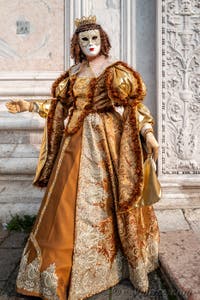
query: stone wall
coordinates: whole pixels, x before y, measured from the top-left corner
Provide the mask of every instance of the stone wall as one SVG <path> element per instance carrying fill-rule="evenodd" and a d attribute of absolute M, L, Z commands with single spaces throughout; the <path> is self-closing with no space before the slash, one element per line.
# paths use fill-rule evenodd
<path fill-rule="evenodd" d="M 4 221 L 10 218 L 14 213 L 36 213 L 44 191 L 32 187 L 32 181 L 36 167 L 44 124 L 44 120 L 37 115 L 26 112 L 15 115 L 9 114 L 5 107 L 5 102 L 11 99 L 45 99 L 49 97 L 51 84 L 72 62 L 70 58 L 70 39 L 74 30 L 74 19 L 83 15 L 96 14 L 99 21 L 109 33 L 113 47 L 111 55 L 124 60 L 133 65 L 135 61 L 135 48 L 131 46 L 135 38 L 134 21 L 135 2 L 128 0 L 82 1 L 62 0 L 58 1 L 50 0 L 46 1 L 36 0 L 30 4 L 23 0 L 15 0 L 11 2 L 0 0 L 0 9 L 5 12 L 0 20 L 1 33 L 0 38 L 0 143 L 0 220 Z"/>
<path fill-rule="evenodd" d="M 5 102 L 11 99 L 19 99 L 23 98 L 27 99 L 48 98 L 52 82 L 65 68 L 65 1 L 60 1 L 49 0 L 47 1 L 37 0 L 30 2 L 23 0 L 16 0 L 10 1 L 0 0 L 0 9 L 2 13 L 0 20 L 0 88 L 0 204 L 1 208 L 0 213 L 0 219 L 4 221 L 16 213 L 33 213 L 37 211 L 40 202 L 43 194 L 41 190 L 32 188 L 32 182 L 38 157 L 44 123 L 44 120 L 39 117 L 35 114 L 28 113 L 24 113 L 13 115 L 6 112 Z"/>

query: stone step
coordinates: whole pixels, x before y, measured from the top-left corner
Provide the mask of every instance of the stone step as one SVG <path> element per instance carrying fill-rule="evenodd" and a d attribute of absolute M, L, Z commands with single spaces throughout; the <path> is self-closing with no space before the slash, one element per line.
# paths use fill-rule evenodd
<path fill-rule="evenodd" d="M 44 195 L 45 189 L 40 189 L 32 186 L 33 176 L 27 175 L 28 180 L 25 176 L 9 176 L 3 175 L 0 180 L 0 208 L 1 206 L 0 215 L 0 222 L 6 222 L 10 219 L 12 215 L 19 214 L 21 215 L 26 214 L 36 214 L 40 203 Z"/>
<path fill-rule="evenodd" d="M 25 130 L 10 130 L 4 129 L 6 130 L 0 130 L 0 144 L 40 144 L 42 140 L 43 132 L 44 131 L 37 131 L 29 130 L 31 131 Z"/>
<path fill-rule="evenodd" d="M 20 203 L 16 202 L 18 203 L 13 203 L 1 205 L 0 216 L 0 221 L 1 223 L 5 223 L 9 221 L 13 216 L 17 214 L 21 216 L 26 215 L 36 215 L 38 211 L 40 204 L 41 203 L 29 203 L 23 202 L 25 203 Z"/>
<path fill-rule="evenodd" d="M 200 208 L 200 187 L 198 188 L 190 189 L 190 190 L 182 188 L 182 191 L 178 191 L 174 192 L 174 189 L 171 193 L 163 191 L 161 200 L 153 206 L 157 209 L 163 209 L 163 210 L 167 209 L 196 208 Z"/>
<path fill-rule="evenodd" d="M 38 187 L 33 187 L 32 183 L 34 175 L 28 180 L 14 180 L 13 177 L 15 176 L 10 176 L 4 180 L 0 180 L 0 202 L 3 203 L 15 203 L 19 201 L 20 202 L 24 199 L 26 199 L 26 203 L 32 202 L 37 202 L 37 200 L 32 200 L 35 199 L 41 199 L 43 195 L 44 191 L 44 189 L 36 188 Z"/>
<path fill-rule="evenodd" d="M 189 224 L 185 218 L 183 211 L 181 209 L 177 209 L 169 210 L 171 209 L 167 209 L 163 210 L 156 210 L 156 216 L 158 220 L 159 228 L 161 232 L 176 231 L 181 229 L 185 230 L 189 230 L 190 228 Z"/>
<path fill-rule="evenodd" d="M 12 114 L 6 111 L 0 111 L 0 130 L 36 130 L 41 129 L 41 131 L 44 127 L 45 121 L 45 119 L 41 117 L 36 113 L 24 112 L 20 113 Z"/>
<path fill-rule="evenodd" d="M 0 158 L 0 174 L 24 174 L 22 175 L 28 174 L 26 175 L 34 174 L 35 172 L 38 160 L 38 158 L 26 158 L 20 157 L 22 158 Z"/>
<path fill-rule="evenodd" d="M 195 208 L 200 208 L 200 188 L 199 184 L 200 180 L 199 176 L 194 177 L 192 176 L 187 175 L 178 179 L 173 177 L 171 178 L 167 178 L 164 182 L 161 178 L 160 180 L 162 189 L 162 195 L 161 200 L 157 203 L 155 204 L 155 208 L 158 209 L 162 209 Z"/>
<path fill-rule="evenodd" d="M 200 256 L 200 244 L 198 239 L 194 232 L 190 230 L 176 230 L 178 231 L 166 232 L 161 233 L 161 239 L 159 255 L 162 270 L 173 286 L 175 286 L 177 293 L 183 297 L 183 299 L 200 300 L 200 270 L 199 266 Z"/>
<path fill-rule="evenodd" d="M 0 159 L 3 158 L 22 158 L 20 157 L 27 158 L 38 158 L 39 154 L 40 146 L 40 144 L 0 144 Z"/>

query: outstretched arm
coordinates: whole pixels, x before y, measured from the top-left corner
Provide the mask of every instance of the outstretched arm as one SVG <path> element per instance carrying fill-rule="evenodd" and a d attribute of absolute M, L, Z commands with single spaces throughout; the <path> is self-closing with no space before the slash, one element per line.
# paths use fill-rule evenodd
<path fill-rule="evenodd" d="M 36 100 L 32 101 L 20 100 L 13 100 L 6 103 L 6 106 L 9 112 L 12 113 L 18 113 L 27 111 L 32 112 L 37 112 L 41 117 L 46 118 L 48 114 L 48 112 L 50 105 L 52 99 L 47 99 L 45 100 Z"/>

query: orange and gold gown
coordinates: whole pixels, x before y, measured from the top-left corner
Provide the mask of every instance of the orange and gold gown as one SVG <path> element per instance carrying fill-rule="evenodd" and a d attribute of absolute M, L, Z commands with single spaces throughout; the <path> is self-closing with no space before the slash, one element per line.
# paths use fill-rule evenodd
<path fill-rule="evenodd" d="M 146 206 L 142 204 L 143 178 L 143 163 L 145 155 L 141 143 L 140 130 L 145 123 L 152 123 L 153 120 L 148 110 L 142 103 L 145 93 L 145 87 L 139 74 L 122 62 L 118 61 L 107 67 L 97 78 L 79 77 L 79 66 L 75 66 L 57 79 L 52 88 L 53 99 L 48 114 L 34 184 L 41 187 L 47 187 L 36 221 L 23 253 L 17 280 L 17 291 L 22 294 L 36 296 L 46 300 L 82 300 L 111 287 L 115 285 L 124 278 L 129 278 L 135 287 L 145 293 L 148 289 L 148 274 L 158 266 L 158 254 L 159 234 L 157 222 L 152 206 Z M 123 107 L 123 114 L 118 113 L 118 106 Z M 67 121 L 67 126 L 63 125 L 66 117 Z"/>

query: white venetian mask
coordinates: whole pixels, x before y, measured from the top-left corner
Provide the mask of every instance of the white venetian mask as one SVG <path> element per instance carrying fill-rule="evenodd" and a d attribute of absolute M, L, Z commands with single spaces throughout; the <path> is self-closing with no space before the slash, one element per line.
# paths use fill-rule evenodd
<path fill-rule="evenodd" d="M 97 56 L 99 53 L 101 49 L 101 42 L 100 33 L 98 29 L 94 30 L 90 30 L 82 32 L 79 33 L 79 44 L 83 53 L 87 56 Z"/>

